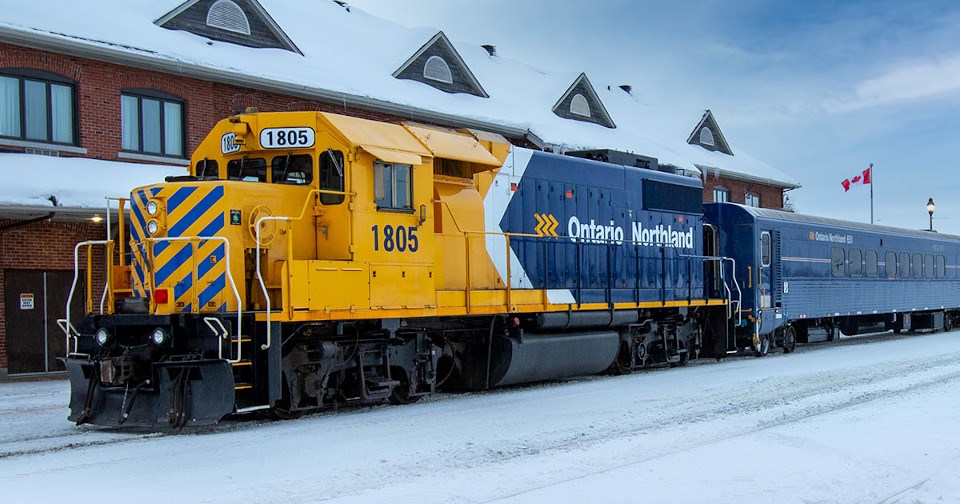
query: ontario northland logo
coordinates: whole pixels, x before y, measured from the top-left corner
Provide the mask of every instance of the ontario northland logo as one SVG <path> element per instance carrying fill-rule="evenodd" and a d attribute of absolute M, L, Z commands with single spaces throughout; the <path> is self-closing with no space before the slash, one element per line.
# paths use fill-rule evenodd
<path fill-rule="evenodd" d="M 659 246 L 690 249 L 694 248 L 694 226 L 692 225 L 685 231 L 674 231 L 671 225 L 659 224 L 653 227 L 646 227 L 640 222 L 633 222 L 630 226 L 632 231 L 630 244 L 645 246 Z M 579 241 L 585 243 L 622 245 L 625 240 L 625 229 L 612 220 L 607 224 L 597 224 L 593 218 L 587 222 L 583 222 L 576 216 L 571 216 L 567 224 L 567 237 L 573 242 Z M 556 229 L 558 222 L 552 214 L 535 214 L 537 222 L 536 233 L 540 236 L 548 236 L 557 237 Z"/>

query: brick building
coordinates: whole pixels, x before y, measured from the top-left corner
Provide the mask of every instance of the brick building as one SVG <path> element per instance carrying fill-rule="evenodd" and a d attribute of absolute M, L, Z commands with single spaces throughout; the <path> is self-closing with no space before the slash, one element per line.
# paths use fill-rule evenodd
<path fill-rule="evenodd" d="M 0 194 L 0 375 L 56 371 L 65 341 L 54 320 L 62 318 L 73 275 L 74 243 L 104 238 L 111 214 L 101 202 L 105 196 L 124 196 L 130 187 L 182 172 L 189 163 L 189 155 L 216 121 L 252 106 L 264 111 L 320 110 L 386 121 L 407 120 L 497 132 L 519 145 L 562 151 L 580 148 L 605 148 L 642 154 L 688 174 L 703 174 L 706 202 L 717 198 L 775 208 L 783 207 L 783 192 L 798 186 L 792 179 L 763 163 L 731 149 L 710 110 L 688 122 L 676 114 L 661 122 L 665 115 L 633 100 L 630 85 L 593 85 L 585 74 L 547 73 L 498 57 L 493 46 L 454 45 L 443 32 L 411 30 L 353 11 L 338 2 L 289 3 L 266 0 L 115 0 L 82 5 L 62 0 L 38 0 L 11 6 L 0 25 L 0 177 L 28 181 Z M 94 257 L 89 288 L 79 288 L 75 313 L 90 296 L 96 302 L 103 284 L 103 257 Z M 35 13 L 47 10 L 71 13 L 48 19 Z M 341 47 L 330 41 L 353 41 L 351 48 Z M 87 159 L 95 169 L 75 162 Z"/>

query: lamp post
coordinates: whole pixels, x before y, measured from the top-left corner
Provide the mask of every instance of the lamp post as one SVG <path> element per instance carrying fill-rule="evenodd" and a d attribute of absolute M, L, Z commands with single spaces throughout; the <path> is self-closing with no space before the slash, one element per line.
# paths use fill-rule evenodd
<path fill-rule="evenodd" d="M 928 211 L 929 217 L 929 231 L 933 231 L 933 216 L 935 209 L 935 205 L 934 201 L 931 196 L 928 200 L 926 207 Z"/>

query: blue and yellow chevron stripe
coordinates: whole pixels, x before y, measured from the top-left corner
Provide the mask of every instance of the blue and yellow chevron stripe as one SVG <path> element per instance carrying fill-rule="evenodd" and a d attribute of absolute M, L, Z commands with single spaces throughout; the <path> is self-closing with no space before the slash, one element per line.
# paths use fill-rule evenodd
<path fill-rule="evenodd" d="M 147 224 L 151 219 L 161 220 L 167 227 L 162 226 L 158 236 L 175 237 L 216 237 L 225 225 L 225 213 L 221 203 L 224 195 L 224 186 L 209 184 L 188 186 L 170 184 L 136 191 L 132 196 L 131 240 L 146 246 L 134 247 L 133 287 L 135 295 L 148 297 L 152 289 L 164 288 L 171 289 L 174 312 L 192 313 L 227 310 L 222 291 L 226 288 L 225 249 L 223 242 L 218 240 L 196 240 L 188 242 L 158 242 L 151 245 L 145 241 Z M 164 216 L 149 216 L 146 209 L 149 199 L 159 201 Z"/>

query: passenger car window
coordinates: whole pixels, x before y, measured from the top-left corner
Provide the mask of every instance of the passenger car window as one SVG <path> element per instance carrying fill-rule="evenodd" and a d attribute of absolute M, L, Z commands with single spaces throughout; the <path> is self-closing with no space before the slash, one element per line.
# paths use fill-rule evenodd
<path fill-rule="evenodd" d="M 931 254 L 925 254 L 923 260 L 923 273 L 925 278 L 930 279 L 934 277 L 934 256 Z"/>
<path fill-rule="evenodd" d="M 945 257 L 939 254 L 936 258 L 936 278 L 945 278 Z"/>
<path fill-rule="evenodd" d="M 893 278 L 897 276 L 898 265 L 896 252 L 892 251 L 887 251 L 885 254 L 885 277 L 889 278 Z"/>
<path fill-rule="evenodd" d="M 899 259 L 899 278 L 908 278 L 910 271 L 910 258 L 909 254 L 905 252 L 901 252 Z"/>
<path fill-rule="evenodd" d="M 849 272 L 851 276 L 862 276 L 863 268 L 863 262 L 862 251 L 857 248 L 853 248 L 849 250 Z"/>
<path fill-rule="evenodd" d="M 836 277 L 843 276 L 845 271 L 845 258 L 844 249 L 839 247 L 832 247 L 831 252 L 831 267 L 832 275 Z"/>
<path fill-rule="evenodd" d="M 923 278 L 923 264 L 922 255 L 919 253 L 913 253 L 911 263 L 911 269 L 913 278 Z"/>
<path fill-rule="evenodd" d="M 868 277 L 878 277 L 878 254 L 876 250 L 868 249 L 865 253 L 865 275 Z"/>

